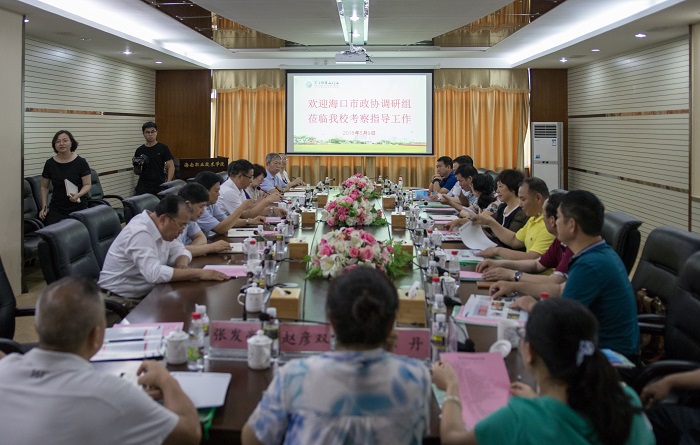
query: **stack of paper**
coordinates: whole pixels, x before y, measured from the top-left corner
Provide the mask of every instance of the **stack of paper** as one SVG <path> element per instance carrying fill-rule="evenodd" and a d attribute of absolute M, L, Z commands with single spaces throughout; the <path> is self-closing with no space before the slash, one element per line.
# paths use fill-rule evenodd
<path fill-rule="evenodd" d="M 105 337 L 102 348 L 91 359 L 91 361 L 133 360 L 137 359 L 158 358 L 163 357 L 164 353 L 163 327 L 157 325 L 145 327 L 134 327 L 126 325 L 106 329 L 105 333 Z"/>

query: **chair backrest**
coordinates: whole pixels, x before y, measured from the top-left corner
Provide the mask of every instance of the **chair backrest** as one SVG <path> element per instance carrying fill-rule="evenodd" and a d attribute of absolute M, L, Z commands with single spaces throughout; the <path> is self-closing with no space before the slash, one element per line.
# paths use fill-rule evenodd
<path fill-rule="evenodd" d="M 88 231 L 91 245 L 99 266 L 101 270 L 105 258 L 112 243 L 121 231 L 121 225 L 116 211 L 112 207 L 101 205 L 71 213 L 70 217 L 74 218 L 84 224 Z"/>
<path fill-rule="evenodd" d="M 631 216 L 621 211 L 613 211 L 605 213 L 602 231 L 602 236 L 605 240 L 619 255 L 628 273 L 630 272 L 636 260 L 640 244 L 641 235 L 638 229 L 642 222 Z"/>
<path fill-rule="evenodd" d="M 15 316 L 16 300 L 2 263 L 0 258 L 0 338 L 12 339 L 15 331 Z"/>
<path fill-rule="evenodd" d="M 37 208 L 40 209 L 41 207 L 41 183 L 42 175 L 36 175 L 34 176 L 24 178 L 29 182 L 35 201 Z M 47 206 L 51 201 L 53 189 L 50 182 L 47 202 Z"/>
<path fill-rule="evenodd" d="M 88 194 L 89 199 L 104 199 L 104 191 L 101 184 L 98 173 L 94 169 L 90 168 L 91 178 L 91 188 Z"/>
<path fill-rule="evenodd" d="M 47 284 L 67 276 L 73 276 L 91 278 L 97 280 L 101 271 L 90 241 L 90 235 L 86 226 L 76 219 L 69 218 L 45 227 L 37 231 L 41 239 L 39 243 L 39 261 Z"/>
<path fill-rule="evenodd" d="M 165 190 L 176 186 L 181 187 L 185 185 L 186 183 L 184 180 L 180 179 L 173 179 L 173 180 L 165 182 L 159 185 L 161 190 Z"/>
<path fill-rule="evenodd" d="M 223 171 L 215 173 L 221 178 L 220 181 L 222 183 L 229 178 L 228 174 L 226 170 Z"/>
<path fill-rule="evenodd" d="M 679 359 L 695 361 L 700 361 L 700 321 L 700 252 L 696 252 L 687 259 L 679 277 L 676 293 L 667 308 L 666 328 L 664 348 L 666 359 Z"/>
<path fill-rule="evenodd" d="M 171 187 L 160 191 L 157 195 L 160 199 L 162 199 L 170 195 L 176 195 L 183 186 L 181 185 L 175 185 Z"/>
<path fill-rule="evenodd" d="M 23 214 L 25 218 L 38 218 L 38 207 L 35 200 L 29 181 L 24 177 L 23 184 Z"/>
<path fill-rule="evenodd" d="M 635 291 L 645 287 L 649 296 L 659 297 L 667 306 L 676 293 L 676 286 L 680 272 L 688 258 L 696 252 L 700 251 L 700 235 L 672 227 L 663 226 L 652 230 L 647 239 L 638 265 L 632 280 L 632 285 Z"/>
<path fill-rule="evenodd" d="M 125 223 L 128 223 L 135 216 L 141 213 L 145 210 L 149 210 L 153 211 L 159 202 L 159 198 L 151 194 L 148 193 L 128 198 L 123 201 L 124 209 L 124 215 Z"/>

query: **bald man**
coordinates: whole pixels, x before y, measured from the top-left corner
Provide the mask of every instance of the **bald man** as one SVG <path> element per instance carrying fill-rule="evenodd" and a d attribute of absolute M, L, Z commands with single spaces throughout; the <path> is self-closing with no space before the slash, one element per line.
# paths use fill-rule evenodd
<path fill-rule="evenodd" d="M 177 382 L 160 363 L 145 360 L 138 369 L 138 386 L 117 376 L 95 371 L 88 361 L 102 346 L 106 326 L 104 301 L 95 283 L 85 279 L 68 277 L 49 285 L 39 297 L 36 307 L 35 327 L 39 336 L 39 346 L 24 355 L 11 354 L 0 360 L 0 433 L 3 443 L 16 445 L 49 443 L 53 445 L 86 444 L 198 444 L 201 437 L 198 413 Z M 162 400 L 162 405 L 152 399 L 141 386 L 147 387 Z"/>

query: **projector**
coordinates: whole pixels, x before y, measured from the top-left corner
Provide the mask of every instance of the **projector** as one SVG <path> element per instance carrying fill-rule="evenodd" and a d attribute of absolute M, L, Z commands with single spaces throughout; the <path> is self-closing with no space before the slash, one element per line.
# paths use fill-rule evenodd
<path fill-rule="evenodd" d="M 364 51 L 360 51 L 356 52 L 345 51 L 335 54 L 335 63 L 364 63 L 371 62 L 370 57 Z"/>

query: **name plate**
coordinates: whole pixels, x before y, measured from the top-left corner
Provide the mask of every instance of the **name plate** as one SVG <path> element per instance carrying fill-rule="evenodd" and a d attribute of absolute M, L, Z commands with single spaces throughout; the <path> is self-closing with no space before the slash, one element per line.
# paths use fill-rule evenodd
<path fill-rule="evenodd" d="M 280 325 L 279 344 L 281 352 L 293 353 L 304 352 L 326 352 L 331 350 L 331 334 L 329 325 L 297 323 L 284 323 Z"/>
<path fill-rule="evenodd" d="M 399 355 L 405 356 L 422 360 L 430 358 L 430 336 L 429 329 L 423 328 L 395 328 L 396 340 L 394 352 Z"/>
<path fill-rule="evenodd" d="M 212 348 L 231 349 L 247 349 L 247 339 L 255 335 L 257 330 L 261 329 L 261 322 L 257 321 L 242 321 L 212 320 L 210 328 L 210 345 Z"/>

